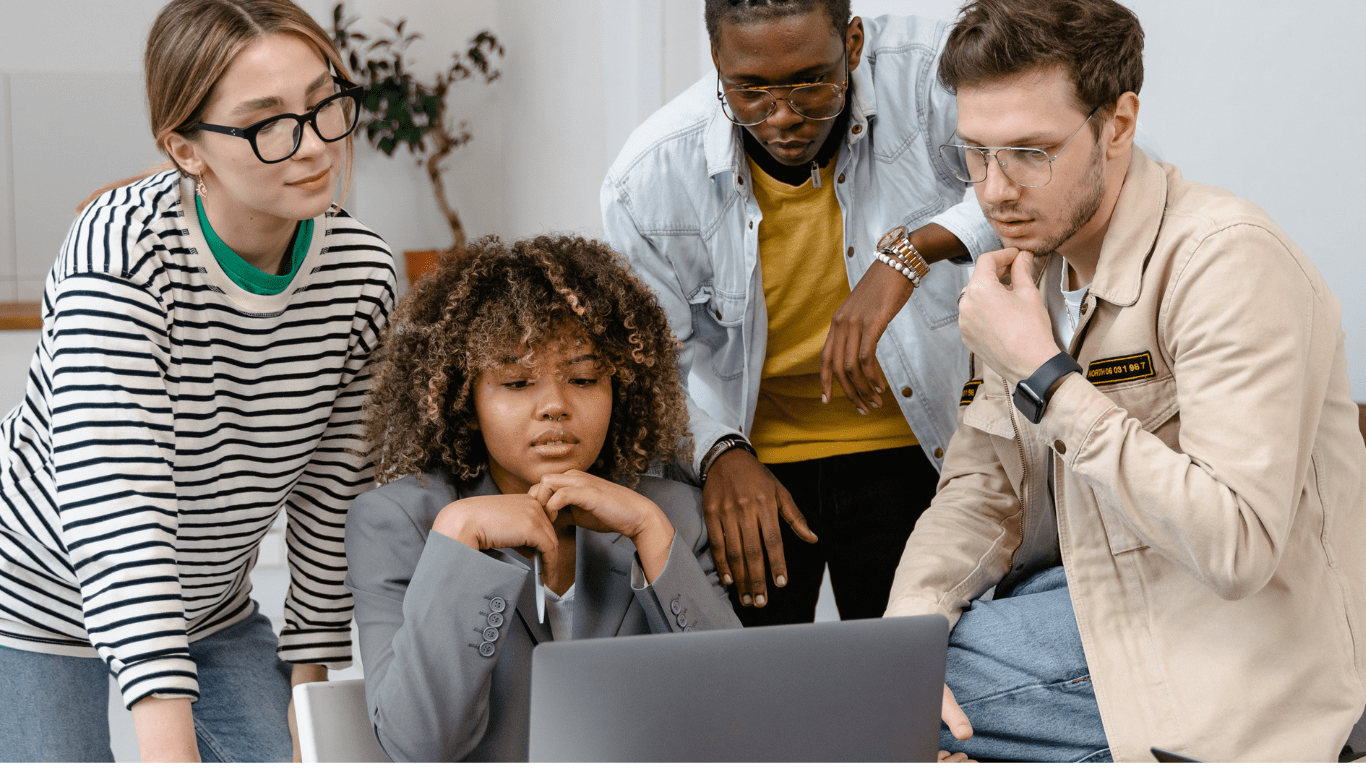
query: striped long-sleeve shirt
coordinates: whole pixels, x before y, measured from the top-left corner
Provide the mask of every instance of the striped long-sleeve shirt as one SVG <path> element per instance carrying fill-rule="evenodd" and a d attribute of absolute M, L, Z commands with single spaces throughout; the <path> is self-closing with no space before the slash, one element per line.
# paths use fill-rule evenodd
<path fill-rule="evenodd" d="M 351 597 L 345 588 L 344 517 L 351 500 L 372 483 L 361 435 L 361 408 L 369 383 L 366 362 L 394 304 L 393 258 L 378 237 L 337 207 L 315 220 L 311 248 L 291 285 L 277 296 L 254 295 L 233 284 L 213 258 L 194 214 L 192 188 L 168 171 L 104 194 L 79 215 L 47 280 L 42 306 L 43 329 L 23 400 L 0 425 L 0 645 L 40 652 L 101 658 L 112 668 L 127 706 L 150 694 L 197 697 L 199 685 L 187 645 L 250 615 L 250 573 L 263 537 L 282 508 L 285 512 L 290 583 L 279 652 L 281 659 L 340 667 L 350 663 Z"/>

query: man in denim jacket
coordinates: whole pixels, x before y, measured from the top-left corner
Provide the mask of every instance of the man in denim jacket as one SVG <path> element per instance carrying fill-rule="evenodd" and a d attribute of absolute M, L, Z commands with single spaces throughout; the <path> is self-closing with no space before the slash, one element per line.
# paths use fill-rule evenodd
<path fill-rule="evenodd" d="M 933 492 L 968 362 L 957 330 L 957 296 L 967 277 L 964 267 L 945 261 L 920 278 L 917 260 L 967 259 L 999 245 L 976 204 L 960 205 L 965 185 L 950 174 L 936 153 L 956 125 L 955 103 L 933 76 L 947 25 L 908 18 L 850 19 L 848 0 L 794 0 L 784 3 L 707 0 L 707 23 L 719 79 L 704 79 L 657 112 L 634 132 L 603 183 L 602 202 L 606 237 L 656 291 L 684 348 L 682 362 L 696 448 L 689 473 L 702 483 L 709 532 L 718 568 L 746 625 L 810 620 L 827 562 L 843 618 L 881 615 L 901 547 Z M 879 255 L 879 240 L 898 224 L 905 227 L 899 251 Z"/>

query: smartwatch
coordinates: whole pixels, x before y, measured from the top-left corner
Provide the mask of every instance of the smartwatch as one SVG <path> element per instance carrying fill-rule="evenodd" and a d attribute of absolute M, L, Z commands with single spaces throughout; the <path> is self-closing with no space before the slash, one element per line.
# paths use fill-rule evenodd
<path fill-rule="evenodd" d="M 1037 424 L 1041 421 L 1050 396 L 1050 391 L 1055 383 L 1064 376 L 1074 372 L 1080 373 L 1084 370 L 1074 359 L 1064 352 L 1060 352 L 1042 365 L 1030 376 L 1017 384 L 1012 396 L 1012 401 L 1017 409 L 1032 423 Z"/>
<path fill-rule="evenodd" d="M 877 251 L 900 260 L 909 269 L 909 273 L 902 272 L 911 282 L 914 288 L 919 288 L 921 280 L 929 273 L 929 265 L 910 241 L 907 230 L 904 226 L 898 226 L 884 234 L 877 244 Z"/>

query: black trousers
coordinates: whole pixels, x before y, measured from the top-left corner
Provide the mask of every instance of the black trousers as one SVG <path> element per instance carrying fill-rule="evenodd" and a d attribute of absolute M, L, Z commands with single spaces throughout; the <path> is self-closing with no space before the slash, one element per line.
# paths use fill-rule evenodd
<path fill-rule="evenodd" d="M 742 606 L 733 585 L 730 589 L 731 602 L 744 626 L 760 626 L 813 621 L 825 569 L 828 564 L 840 619 L 881 617 L 886 608 L 894 573 L 915 523 L 933 498 L 939 474 L 918 445 L 767 466 L 791 495 L 820 541 L 810 545 L 797 537 L 784 520 L 781 524 L 788 583 L 782 589 L 773 584 L 771 572 L 767 578 L 767 605 L 761 608 Z"/>

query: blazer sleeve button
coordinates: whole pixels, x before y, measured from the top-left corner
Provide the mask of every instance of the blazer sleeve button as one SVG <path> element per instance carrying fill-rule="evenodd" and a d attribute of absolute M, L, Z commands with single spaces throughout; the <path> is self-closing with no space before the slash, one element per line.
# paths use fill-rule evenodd
<path fill-rule="evenodd" d="M 479 647 L 479 652 L 482 657 L 491 657 L 495 652 L 496 648 L 492 642 L 484 642 Z"/>

